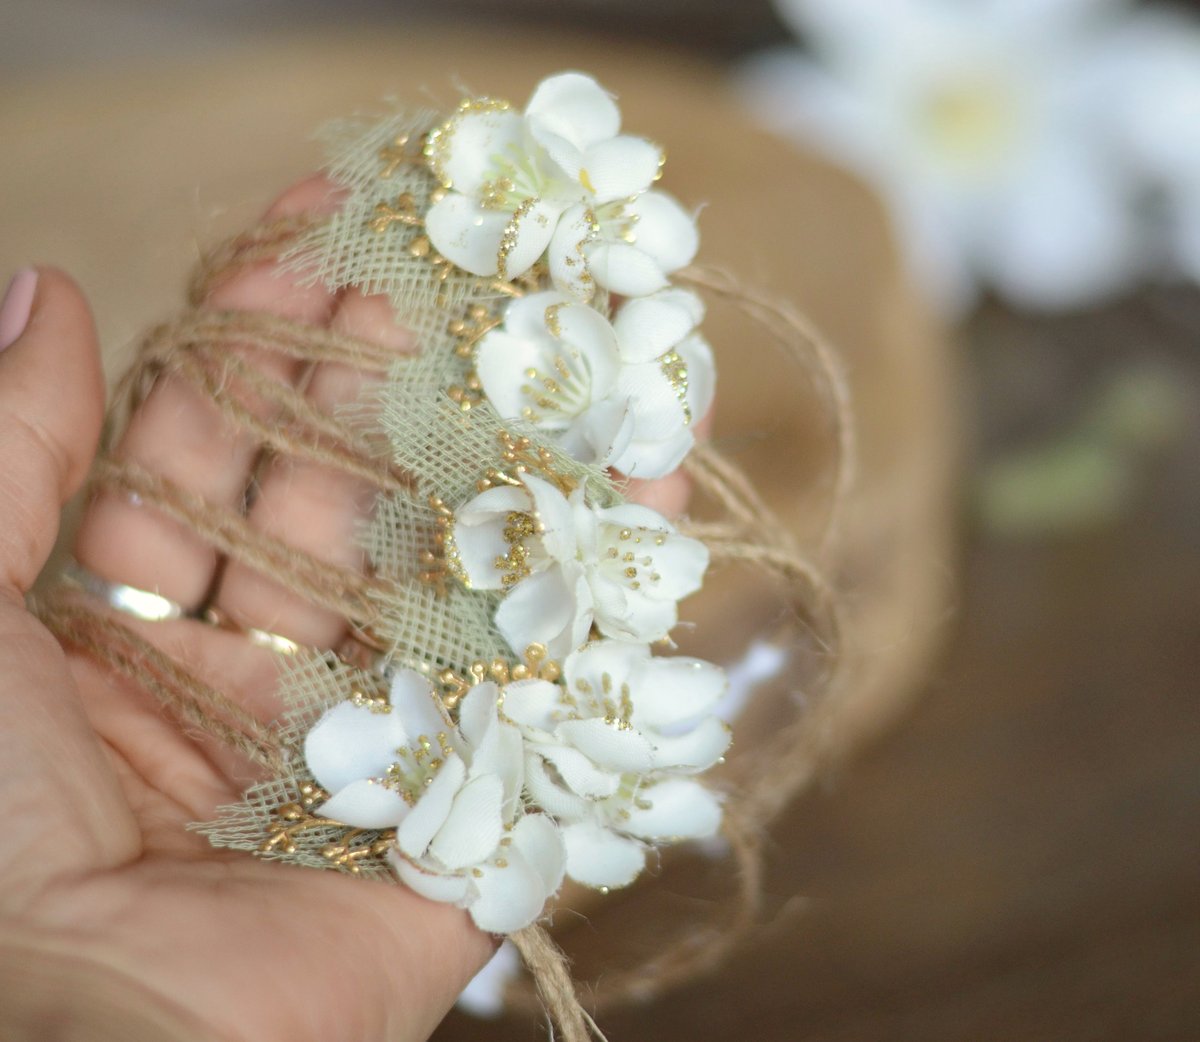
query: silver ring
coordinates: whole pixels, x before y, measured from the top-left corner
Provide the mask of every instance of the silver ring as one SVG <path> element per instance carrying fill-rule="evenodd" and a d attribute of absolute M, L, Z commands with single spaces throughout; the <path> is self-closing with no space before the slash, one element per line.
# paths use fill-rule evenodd
<path fill-rule="evenodd" d="M 178 603 L 157 593 L 139 589 L 130 585 L 105 579 L 96 575 L 71 558 L 63 569 L 62 577 L 65 581 L 86 593 L 101 600 L 111 608 L 138 619 L 155 622 L 175 620 L 192 617 L 192 613 Z"/>
<path fill-rule="evenodd" d="M 159 594 L 100 577 L 72 559 L 68 559 L 61 576 L 64 581 L 121 613 L 143 621 L 154 622 L 189 619 L 244 637 L 255 645 L 285 656 L 294 655 L 304 650 L 313 650 L 287 637 L 258 628 L 238 624 L 220 609 L 211 605 L 195 611 Z M 381 649 L 366 642 L 360 637 L 352 636 L 331 653 L 346 663 L 383 677 L 390 674 L 388 658 Z"/>

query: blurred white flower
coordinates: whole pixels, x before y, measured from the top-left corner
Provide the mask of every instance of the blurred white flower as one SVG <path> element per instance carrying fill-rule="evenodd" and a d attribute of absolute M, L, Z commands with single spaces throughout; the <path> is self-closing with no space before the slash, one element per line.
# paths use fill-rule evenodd
<path fill-rule="evenodd" d="M 582 486 L 567 497 L 547 481 L 527 473 L 520 486 L 504 485 L 486 490 L 457 509 L 447 540 L 447 556 L 457 577 L 471 588 L 508 591 L 496 612 L 495 625 L 514 651 L 540 643 L 553 659 L 561 659 L 586 641 L 593 622 L 603 635 L 649 643 L 667 636 L 677 620 L 677 600 L 699 589 L 708 563 L 708 551 L 702 542 L 679 534 L 667 520 L 651 509 L 628 503 L 607 509 L 587 504 Z"/>
<path fill-rule="evenodd" d="M 1036 309 L 1084 305 L 1113 292 L 1131 279 L 1144 263 L 1141 232 L 1135 215 L 1136 180 L 1112 155 L 1110 52 L 1118 0 L 777 0 L 782 15 L 811 45 L 812 59 L 788 49 L 760 56 L 745 67 L 743 83 L 754 108 L 771 127 L 827 149 L 871 179 L 890 202 L 917 271 L 948 310 L 961 313 L 975 300 L 981 282 L 990 284 L 1016 304 Z"/>
<path fill-rule="evenodd" d="M 630 477 L 658 478 L 676 469 L 694 443 L 691 422 L 704 416 L 712 402 L 715 376 L 711 348 L 694 330 L 703 316 L 703 305 L 693 292 L 670 289 L 623 304 L 612 323 L 596 310 L 553 291 L 533 294 L 510 303 L 502 326 L 489 332 L 478 344 L 475 369 L 489 401 L 504 418 L 524 418 L 543 429 L 555 432 L 564 451 L 581 462 L 612 466 Z"/>
<path fill-rule="evenodd" d="M 523 744 L 519 729 L 501 720 L 497 712 L 498 689 L 494 683 L 479 684 L 462 700 L 457 727 L 444 713 L 428 680 L 412 670 L 398 670 L 388 700 L 350 700 L 333 707 L 310 729 L 305 742 L 305 760 L 317 783 L 332 795 L 316 810 L 319 815 L 360 828 L 396 828 L 396 844 L 388 857 L 401 881 L 425 897 L 467 908 L 480 929 L 495 933 L 509 933 L 531 923 L 561 883 L 565 864 L 563 841 L 554 823 L 544 815 L 522 815 Z"/>
<path fill-rule="evenodd" d="M 709 663 L 689 657 L 652 658 L 648 646 L 612 640 L 590 643 L 564 660 L 562 684 L 538 680 L 519 681 L 505 687 L 503 713 L 519 727 L 525 740 L 527 790 L 534 801 L 561 823 L 567 851 L 567 874 L 584 885 L 616 888 L 632 883 L 644 865 L 646 841 L 706 837 L 717 830 L 721 811 L 715 795 L 687 776 L 708 769 L 725 753 L 730 741 L 729 727 L 710 712 L 726 687 L 722 670 Z"/>
<path fill-rule="evenodd" d="M 671 196 L 649 188 L 659 176 L 664 156 L 659 148 L 643 138 L 619 134 L 620 113 L 612 98 L 591 77 L 569 71 L 546 79 L 537 86 L 523 114 L 514 112 L 506 101 L 487 98 L 464 101 L 455 115 L 430 135 L 426 153 L 432 170 L 448 191 L 426 213 L 426 230 L 434 246 L 453 263 L 474 274 L 516 279 L 546 254 L 554 286 L 578 299 L 590 299 L 596 282 L 624 295 L 642 295 L 666 287 L 666 275 L 691 261 L 699 242 L 694 221 Z"/>
<path fill-rule="evenodd" d="M 1151 203 L 1157 203 L 1158 231 L 1165 242 L 1164 259 L 1174 270 L 1200 282 L 1200 23 L 1178 11 L 1145 9 L 1116 28 L 1109 42 L 1109 97 L 1121 154 L 1150 188 Z"/>

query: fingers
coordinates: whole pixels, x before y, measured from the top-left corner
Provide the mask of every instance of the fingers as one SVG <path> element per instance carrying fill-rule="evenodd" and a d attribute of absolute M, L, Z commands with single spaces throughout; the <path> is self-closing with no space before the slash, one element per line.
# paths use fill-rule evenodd
<path fill-rule="evenodd" d="M 115 863 L 137 853 L 139 839 L 118 783 L 83 712 L 61 649 L 25 609 L 23 598 L 46 559 L 55 539 L 61 506 L 83 480 L 98 438 L 103 408 L 103 386 L 95 334 L 88 306 L 74 283 L 59 271 L 46 268 L 18 275 L 0 319 L 0 399 L 0 565 L 5 596 L 0 599 L 0 803 L 7 815 L 0 855 L 0 908 L 14 908 L 55 872 Z"/>
<path fill-rule="evenodd" d="M 377 489 L 363 480 L 328 466 L 286 458 L 274 459 L 260 480 L 259 491 L 249 515 L 252 525 L 321 560 L 362 573 L 368 564 L 358 538 L 358 527 L 371 513 Z M 215 605 L 239 625 L 263 629 L 318 648 L 336 646 L 346 633 L 346 619 L 330 611 L 316 606 L 248 567 L 232 561 L 223 574 Z M 413 349 L 412 336 L 395 322 L 391 305 L 383 295 L 366 297 L 355 291 L 344 294 L 331 324 L 335 329 L 405 353 Z M 369 378 L 348 366 L 330 363 L 316 366 L 305 392 L 309 402 L 326 415 L 334 415 L 339 407 L 361 401 Z"/>
<path fill-rule="evenodd" d="M 12 341 L 0 355 L 0 443 L 5 449 L 0 472 L 0 583 L 22 595 L 29 589 L 48 556 L 57 535 L 61 507 L 81 483 L 94 454 L 103 414 L 103 385 L 95 331 L 88 305 L 73 282 L 66 275 L 49 268 L 23 272 L 14 279 L 0 324 L 0 336 Z"/>
<path fill-rule="evenodd" d="M 228 421 L 213 398 L 181 377 L 169 374 L 161 376 L 123 435 L 115 453 L 219 506 L 240 509 L 260 448 L 257 437 Z M 84 565 L 101 576 L 157 592 L 190 608 L 202 602 L 214 582 L 219 556 L 208 543 L 176 522 L 120 496 L 104 494 L 89 507 L 78 536 L 76 554 Z M 269 262 L 242 271 L 216 287 L 207 303 L 212 308 L 267 313 L 320 325 L 327 323 L 333 308 L 333 298 L 322 286 L 303 286 L 301 276 L 281 273 Z M 327 182 L 313 178 L 286 192 L 268 212 L 267 219 L 305 212 L 324 212 L 338 205 Z M 285 384 L 293 383 L 302 370 L 298 363 L 279 355 L 247 347 L 231 352 L 259 372 Z M 271 410 L 267 404 L 249 397 L 244 403 L 260 417 L 269 418 Z"/>

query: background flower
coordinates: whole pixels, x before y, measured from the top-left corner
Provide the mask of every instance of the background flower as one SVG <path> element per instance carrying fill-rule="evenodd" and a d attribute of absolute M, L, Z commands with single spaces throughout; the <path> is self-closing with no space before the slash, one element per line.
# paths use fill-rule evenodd
<path fill-rule="evenodd" d="M 1035 309 L 1075 307 L 1100 299 L 1128 284 L 1144 266 L 1147 232 L 1138 219 L 1139 180 L 1114 154 L 1112 72 L 1114 50 L 1135 51 L 1146 39 L 1114 36 L 1116 0 L 779 0 L 779 11 L 812 46 L 811 58 L 783 49 L 757 57 L 744 67 L 743 86 L 756 112 L 773 127 L 829 150 L 867 175 L 888 197 L 916 267 L 935 296 L 953 313 L 971 306 L 981 284 L 988 284 L 1019 305 Z"/>

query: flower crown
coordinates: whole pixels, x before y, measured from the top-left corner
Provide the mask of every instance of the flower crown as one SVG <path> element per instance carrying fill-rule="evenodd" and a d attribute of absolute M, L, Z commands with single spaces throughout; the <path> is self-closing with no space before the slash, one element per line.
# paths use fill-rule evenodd
<path fill-rule="evenodd" d="M 697 777 L 724 757 L 730 730 L 712 711 L 726 684 L 721 669 L 700 659 L 668 654 L 679 600 L 702 586 L 709 551 L 654 510 L 624 500 L 622 479 L 664 477 L 681 465 L 714 398 L 713 352 L 698 330 L 705 308 L 694 292 L 670 285 L 671 274 L 691 262 L 699 243 L 693 217 L 656 185 L 663 171 L 664 152 L 645 139 L 622 134 L 616 103 L 592 78 L 570 71 L 542 81 L 522 112 L 495 98 L 467 99 L 448 119 L 423 112 L 335 128 L 331 174 L 348 194 L 337 215 L 304 235 L 287 262 L 332 286 L 385 294 L 423 346 L 420 355 L 394 360 L 376 405 L 401 488 L 381 497 L 365 539 L 377 577 L 368 640 L 383 655 L 368 669 L 331 656 L 298 656 L 283 675 L 282 692 L 292 708 L 282 727 L 280 772 L 201 828 L 214 843 L 308 864 L 395 878 L 427 898 L 465 907 L 482 930 L 505 935 L 535 921 L 566 878 L 603 891 L 631 884 L 658 846 L 713 835 L 721 825 L 721 799 Z"/>

